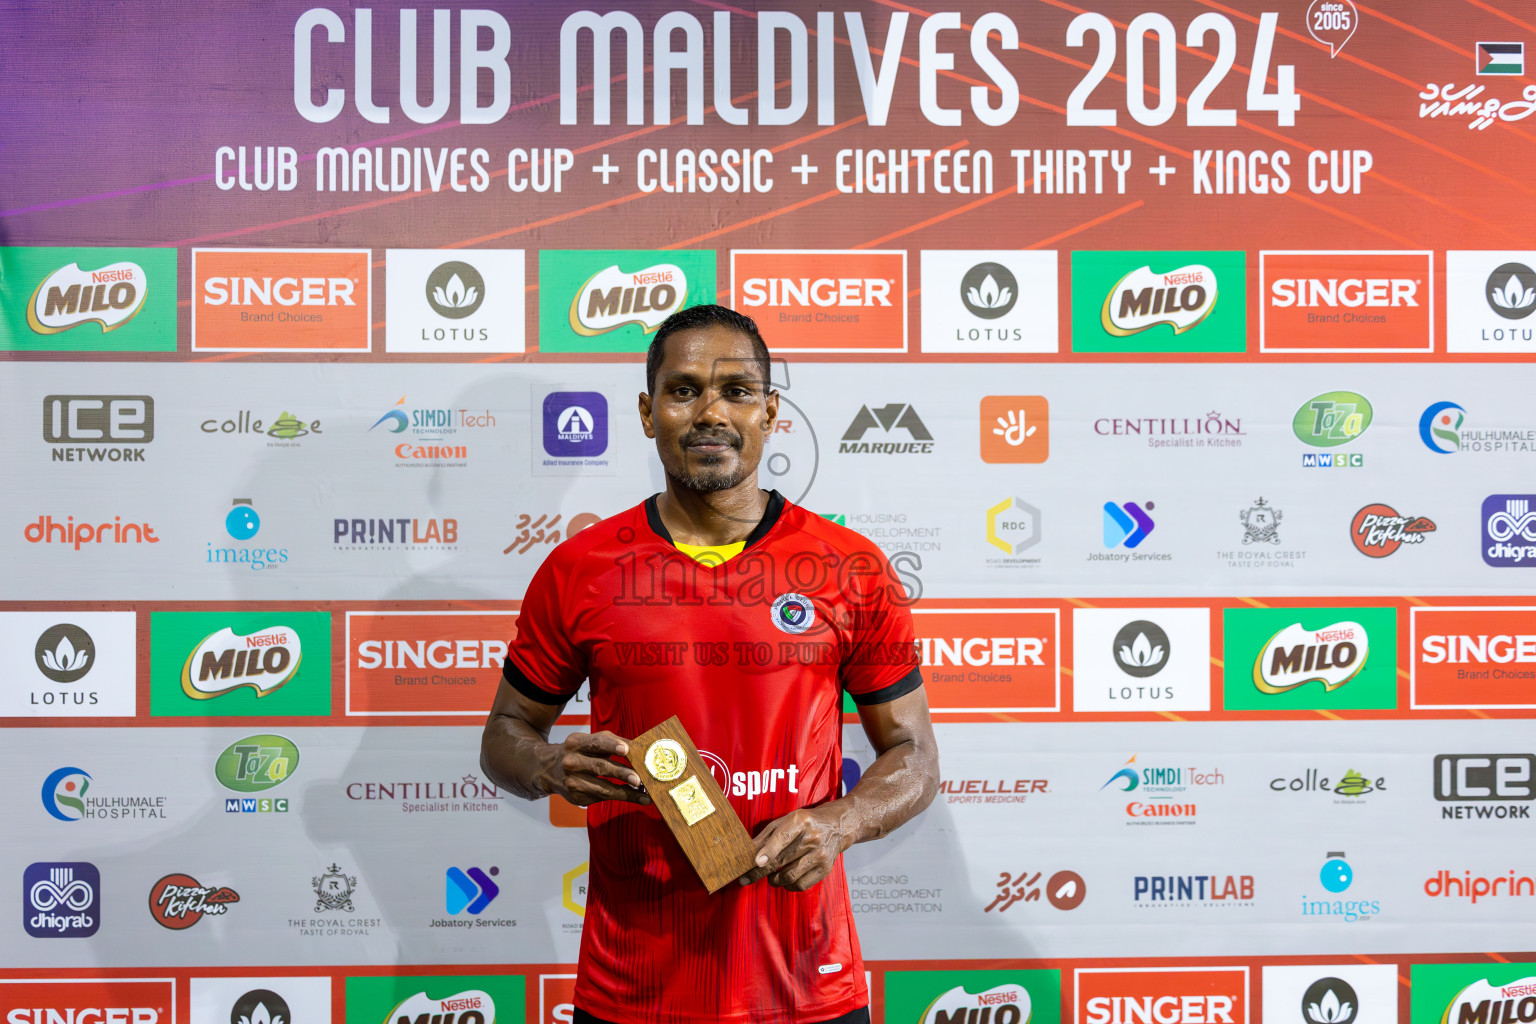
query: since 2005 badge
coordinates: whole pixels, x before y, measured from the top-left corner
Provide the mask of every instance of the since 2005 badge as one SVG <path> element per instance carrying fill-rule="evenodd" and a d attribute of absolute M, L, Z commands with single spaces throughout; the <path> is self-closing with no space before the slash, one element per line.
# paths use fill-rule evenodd
<path fill-rule="evenodd" d="M 647 749 L 643 759 L 646 768 L 654 778 L 665 783 L 679 778 L 683 773 L 687 765 L 687 756 L 682 746 L 677 741 L 663 738 L 656 741 Z"/>

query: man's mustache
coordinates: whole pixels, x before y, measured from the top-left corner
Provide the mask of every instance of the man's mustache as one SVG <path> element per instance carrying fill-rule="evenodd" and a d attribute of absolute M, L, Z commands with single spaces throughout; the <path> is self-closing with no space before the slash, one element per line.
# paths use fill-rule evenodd
<path fill-rule="evenodd" d="M 742 436 L 734 432 L 710 433 L 694 431 L 684 435 L 680 442 L 681 446 L 686 449 L 696 444 L 725 444 L 733 448 L 739 449 L 742 445 Z"/>

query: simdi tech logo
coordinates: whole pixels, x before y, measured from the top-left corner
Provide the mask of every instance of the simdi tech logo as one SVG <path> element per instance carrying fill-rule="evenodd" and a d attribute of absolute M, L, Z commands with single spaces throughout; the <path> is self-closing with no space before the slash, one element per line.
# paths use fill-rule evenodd
<path fill-rule="evenodd" d="M 516 613 L 420 612 L 346 612 L 346 713 L 350 715 L 473 715 L 489 705 L 500 682 L 508 646 L 516 631 Z"/>
<path fill-rule="evenodd" d="M 371 348 L 371 251 L 366 249 L 192 249 L 193 292 L 191 329 L 192 351 L 367 353 Z"/>
<path fill-rule="evenodd" d="M 774 339 L 774 352 L 903 352 L 907 350 L 906 250 L 732 250 L 731 257 L 732 294 L 737 308 L 757 321 Z"/>
<path fill-rule="evenodd" d="M 1410 704 L 1411 708 L 1484 709 L 1536 709 L 1536 606 L 1435 606 L 1410 608 Z"/>
<path fill-rule="evenodd" d="M 330 714 L 330 613 L 320 612 L 151 612 L 150 711 L 155 717 L 222 716 L 322 716 Z"/>
<path fill-rule="evenodd" d="M 539 255 L 539 350 L 547 352 L 645 352 L 652 334 L 668 316 L 684 307 L 715 302 L 716 253 L 712 250 L 543 250 Z"/>
<path fill-rule="evenodd" d="M 1076 251 L 1072 253 L 1072 350 L 1076 352 L 1114 352 L 1218 353 L 1246 351 L 1246 309 L 1245 252 L 1241 251 Z"/>
<path fill-rule="evenodd" d="M 451 1019 L 454 1024 L 521 1024 L 525 1018 L 525 978 L 520 975 L 454 975 L 446 976 L 415 975 L 398 977 L 348 977 L 345 981 L 345 1024 L 396 1024 L 400 1019 L 441 1018 L 444 1024 Z"/>
<path fill-rule="evenodd" d="M 17 978 L 0 979 L 0 1016 L 9 1024 L 45 1024 L 49 1022 L 72 1021 L 78 1024 L 175 1024 L 176 982 L 173 978 L 86 978 L 68 977 L 47 979 Z M 212 1024 L 230 1024 L 227 1018 Z"/>
<path fill-rule="evenodd" d="M 1081 968 L 1075 969 L 1075 1020 L 1080 1024 L 1248 1024 L 1248 968 L 1239 966 L 1212 966 L 1184 968 Z"/>
<path fill-rule="evenodd" d="M 1057 251 L 1001 250 L 922 250 L 920 257 L 921 283 L 921 349 L 926 352 L 961 353 L 1058 352 L 1058 255 Z"/>
<path fill-rule="evenodd" d="M 1058 970 L 941 970 L 937 971 L 886 971 L 885 976 L 885 1020 L 897 1024 L 982 1024 L 983 1019 L 989 1024 L 1061 1024 L 1061 978 Z"/>
<path fill-rule="evenodd" d="M 1230 608 L 1224 610 L 1224 708 L 1231 710 L 1276 711 L 1362 709 L 1392 709 L 1396 707 L 1396 609 L 1388 607 L 1283 607 L 1279 608 Z"/>
<path fill-rule="evenodd" d="M 175 351 L 177 315 L 177 251 L 173 248 L 102 248 L 0 247 L 0 350 L 58 352 L 95 351 Z"/>
<path fill-rule="evenodd" d="M 1536 1020 L 1536 963 L 1526 962 L 1415 964 L 1410 967 L 1410 1024 L 1514 1024 Z"/>
<path fill-rule="evenodd" d="M 430 249 L 390 249 L 386 251 L 386 281 L 385 350 L 391 352 L 456 354 L 461 353 L 519 353 L 525 351 L 525 251 L 517 250 L 464 249 L 451 251 Z"/>
<path fill-rule="evenodd" d="M 1446 255 L 1447 331 L 1446 351 L 1450 353 L 1532 353 L 1536 350 L 1536 274 L 1536 251 L 1449 250 Z"/>
<path fill-rule="evenodd" d="M 1433 353 L 1434 347 L 1433 251 L 1309 251 L 1260 251 L 1260 351 L 1298 353 Z"/>

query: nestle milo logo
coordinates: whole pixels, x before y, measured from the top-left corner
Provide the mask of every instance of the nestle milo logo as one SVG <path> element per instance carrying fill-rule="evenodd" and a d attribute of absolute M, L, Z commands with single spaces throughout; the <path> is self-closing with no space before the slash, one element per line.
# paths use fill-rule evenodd
<path fill-rule="evenodd" d="M 139 263 L 119 261 L 91 271 L 82 270 L 78 263 L 71 263 L 55 270 L 42 280 L 32 295 L 27 312 L 28 323 L 34 331 L 43 334 L 54 334 L 91 322 L 97 322 L 105 333 L 122 326 L 142 309 L 147 295 L 147 275 Z"/>
<path fill-rule="evenodd" d="M 269 734 L 259 734 L 246 737 L 230 745 L 217 757 L 214 768 L 216 778 L 224 787 L 236 792 L 255 793 L 272 788 L 282 783 L 296 771 L 300 759 L 299 748 L 290 740 L 281 736 Z"/>
<path fill-rule="evenodd" d="M 241 636 L 228 626 L 206 637 L 194 647 L 183 667 L 181 675 L 182 691 L 190 698 L 201 700 L 214 698 L 243 687 L 249 687 L 257 697 L 263 697 L 282 687 L 297 675 L 302 655 L 300 634 L 290 626 L 279 625 Z"/>
<path fill-rule="evenodd" d="M 661 263 L 633 272 L 623 272 L 618 265 L 610 265 L 588 279 L 579 287 L 572 302 L 569 320 L 571 329 L 580 335 L 591 336 L 612 331 L 627 324 L 637 324 L 645 334 L 655 331 L 667 317 L 681 308 L 688 293 L 687 277 L 681 267 L 671 263 Z"/>
<path fill-rule="evenodd" d="M 1369 427 L 1373 416 L 1372 406 L 1367 399 L 1357 393 L 1345 391 L 1335 391 L 1318 395 L 1302 405 L 1293 417 L 1293 432 L 1298 439 L 1315 447 L 1334 447 L 1346 444 L 1358 437 Z"/>

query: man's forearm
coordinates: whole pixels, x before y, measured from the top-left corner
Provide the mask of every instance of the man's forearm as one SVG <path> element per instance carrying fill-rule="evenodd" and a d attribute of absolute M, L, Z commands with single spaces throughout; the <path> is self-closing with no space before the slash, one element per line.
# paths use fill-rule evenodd
<path fill-rule="evenodd" d="M 884 837 L 921 812 L 931 803 L 938 786 L 938 759 L 936 750 L 923 748 L 916 740 L 909 739 L 891 747 L 879 755 L 848 794 L 832 804 L 837 807 L 847 846 Z"/>
<path fill-rule="evenodd" d="M 495 785 L 525 799 L 534 800 L 546 797 L 548 792 L 539 781 L 547 775 L 550 745 L 547 732 L 542 734 L 526 721 L 506 715 L 498 715 L 488 725 L 482 740 L 481 768 Z"/>

